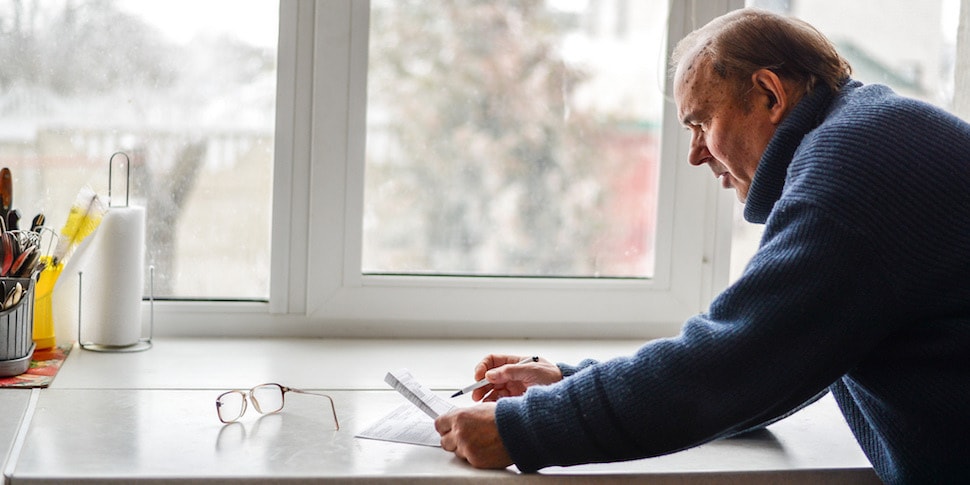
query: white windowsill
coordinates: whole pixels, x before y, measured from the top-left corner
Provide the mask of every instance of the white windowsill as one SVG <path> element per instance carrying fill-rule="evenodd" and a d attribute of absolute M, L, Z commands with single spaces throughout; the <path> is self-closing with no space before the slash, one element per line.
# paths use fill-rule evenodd
<path fill-rule="evenodd" d="M 514 340 L 156 339 L 152 350 L 128 354 L 102 354 L 74 348 L 51 388 L 31 391 L 0 389 L 0 453 L 7 458 L 3 469 L 8 483 L 49 483 L 68 478 L 96 482 L 121 479 L 127 482 L 156 479 L 184 482 L 229 483 L 275 480 L 296 483 L 340 482 L 354 479 L 366 482 L 448 483 L 536 482 L 551 483 L 778 483 L 879 483 L 829 397 L 758 434 L 743 438 L 723 440 L 663 457 L 622 463 L 546 469 L 540 474 L 523 476 L 512 471 L 477 471 L 438 448 L 358 439 L 353 435 L 405 401 L 382 381 L 389 369 L 407 367 L 426 386 L 444 393 L 468 383 L 473 365 L 489 351 L 541 355 L 553 360 L 573 363 L 587 357 L 603 359 L 633 351 L 641 342 L 630 340 L 590 341 Z M 292 387 L 325 390 L 334 397 L 342 430 L 327 430 L 315 399 L 288 395 L 284 412 L 260 418 L 251 410 L 239 425 L 222 426 L 215 417 L 214 400 L 220 390 L 249 387 L 262 382 L 278 382 Z"/>

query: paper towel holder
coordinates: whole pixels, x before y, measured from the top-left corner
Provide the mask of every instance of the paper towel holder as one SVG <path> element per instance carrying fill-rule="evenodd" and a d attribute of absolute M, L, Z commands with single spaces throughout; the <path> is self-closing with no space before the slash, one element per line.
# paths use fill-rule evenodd
<path fill-rule="evenodd" d="M 141 337 L 134 343 L 122 345 L 109 345 L 82 341 L 82 271 L 78 271 L 78 333 L 77 338 L 78 344 L 81 349 L 99 352 L 110 353 L 117 353 L 140 352 L 151 348 L 154 328 L 154 265 L 149 265 L 150 285 L 149 300 L 150 304 L 149 333 L 149 337 Z"/>
<path fill-rule="evenodd" d="M 78 272 L 78 327 L 77 342 L 82 349 L 100 352 L 134 352 L 143 351 L 151 348 L 154 328 L 154 266 L 149 266 L 150 278 L 150 313 L 149 334 L 148 338 L 140 337 L 134 343 L 119 345 L 102 344 L 93 342 L 85 342 L 82 338 L 82 287 L 82 271 Z M 119 151 L 112 154 L 109 158 L 108 183 L 108 207 L 129 207 L 131 166 L 130 159 L 126 153 Z M 113 168 L 115 156 L 123 156 L 126 170 L 125 193 L 125 206 L 112 206 L 112 199 Z M 141 334 L 141 328 L 138 333 Z"/>

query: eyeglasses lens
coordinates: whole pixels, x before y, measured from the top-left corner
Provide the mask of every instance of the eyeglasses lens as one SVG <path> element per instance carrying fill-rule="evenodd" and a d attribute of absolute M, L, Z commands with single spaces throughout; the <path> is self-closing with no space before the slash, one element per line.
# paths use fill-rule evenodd
<path fill-rule="evenodd" d="M 252 389 L 250 395 L 254 405 L 259 412 L 265 414 L 274 413 L 283 409 L 283 391 L 280 386 L 271 384 L 258 386 Z"/>
<path fill-rule="evenodd" d="M 244 393 L 236 391 L 231 391 L 220 396 L 217 401 L 217 409 L 220 420 L 226 423 L 236 421 L 244 414 L 246 406 Z"/>

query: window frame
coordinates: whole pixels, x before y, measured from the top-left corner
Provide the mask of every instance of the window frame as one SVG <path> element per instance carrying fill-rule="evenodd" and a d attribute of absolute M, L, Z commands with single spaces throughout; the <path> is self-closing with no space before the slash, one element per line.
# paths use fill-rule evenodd
<path fill-rule="evenodd" d="M 362 275 L 360 270 L 362 229 L 369 0 L 281 0 L 271 267 L 269 302 L 155 302 L 156 334 L 186 336 L 231 335 L 359 337 L 554 337 L 560 338 L 653 337 L 677 333 L 685 318 L 704 310 L 712 297 L 728 283 L 733 195 L 711 182 L 709 172 L 686 164 L 689 138 L 678 122 L 673 102 L 665 103 L 661 148 L 656 275 L 650 279 L 514 278 Z M 706 21 L 743 4 L 743 0 L 669 2 L 667 56 L 675 41 Z M 669 85 L 664 89 L 668 100 L 672 99 Z"/>

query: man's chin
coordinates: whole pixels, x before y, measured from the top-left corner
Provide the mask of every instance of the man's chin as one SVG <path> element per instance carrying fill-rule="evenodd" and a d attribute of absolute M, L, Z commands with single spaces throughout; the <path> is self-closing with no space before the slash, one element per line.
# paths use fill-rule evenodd
<path fill-rule="evenodd" d="M 718 177 L 721 186 L 725 189 L 733 189 L 735 192 L 738 199 L 741 203 L 745 203 L 747 196 L 747 186 L 741 186 L 735 185 L 734 180 L 727 171 Z"/>
<path fill-rule="evenodd" d="M 743 204 L 745 203 L 747 198 L 748 192 L 747 188 L 737 187 L 731 187 L 735 190 L 735 194 L 739 202 Z"/>

